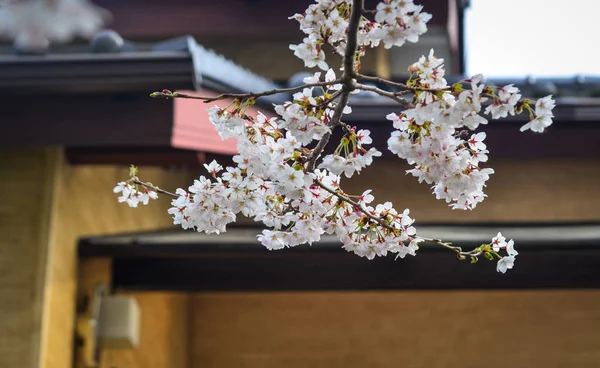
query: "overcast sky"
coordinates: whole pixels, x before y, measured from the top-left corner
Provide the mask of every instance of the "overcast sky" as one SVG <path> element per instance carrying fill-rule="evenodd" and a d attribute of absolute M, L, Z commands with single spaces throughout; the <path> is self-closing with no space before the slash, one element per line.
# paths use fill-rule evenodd
<path fill-rule="evenodd" d="M 482 73 L 487 76 L 513 77 L 526 75 L 543 76 L 572 76 L 576 74 L 600 76 L 600 0 L 471 0 L 471 5 L 466 14 L 466 39 L 467 75 Z"/>

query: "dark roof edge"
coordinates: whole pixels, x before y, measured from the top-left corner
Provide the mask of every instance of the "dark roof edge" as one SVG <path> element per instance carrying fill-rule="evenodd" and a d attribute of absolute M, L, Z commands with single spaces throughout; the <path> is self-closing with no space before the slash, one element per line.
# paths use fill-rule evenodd
<path fill-rule="evenodd" d="M 158 43 L 149 51 L 120 52 L 112 53 L 74 53 L 39 55 L 0 55 L 0 94 L 32 94 L 55 93 L 68 94 L 72 93 L 151 92 L 164 89 L 179 90 L 183 89 L 194 90 L 204 87 L 219 92 L 246 93 L 273 89 L 281 87 L 271 80 L 260 76 L 222 56 L 200 45 L 190 35 Z M 264 97 L 260 102 L 264 105 L 283 102 L 290 96 L 284 95 Z"/>
<path fill-rule="evenodd" d="M 69 54 L 34 56 L 7 56 L 0 58 L 0 94 L 31 94 L 54 93 L 68 94 L 77 93 L 100 93 L 142 91 L 152 92 L 160 88 L 194 89 L 192 74 L 193 70 L 192 59 L 189 53 L 180 51 L 164 51 L 162 52 L 147 52 L 100 54 Z"/>

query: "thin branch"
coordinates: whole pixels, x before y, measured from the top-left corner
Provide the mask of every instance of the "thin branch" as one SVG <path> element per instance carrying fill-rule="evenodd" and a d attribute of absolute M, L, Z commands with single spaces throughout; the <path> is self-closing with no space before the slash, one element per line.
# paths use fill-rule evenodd
<path fill-rule="evenodd" d="M 415 91 L 429 92 L 436 93 L 436 92 L 450 90 L 451 87 L 447 87 L 435 89 L 424 88 L 420 87 L 412 86 L 402 83 L 394 82 L 380 77 L 374 76 L 370 76 L 362 74 L 357 73 L 355 78 L 359 81 L 368 81 L 375 82 L 392 86 L 404 89 L 404 90 Z"/>
<path fill-rule="evenodd" d="M 463 259 L 469 257 L 475 258 L 481 255 L 483 253 L 480 251 L 463 251 L 461 247 L 451 245 L 449 242 L 445 242 L 440 239 L 430 238 L 423 238 L 425 242 L 433 243 L 441 246 L 452 251 L 457 255 L 459 259 Z"/>
<path fill-rule="evenodd" d="M 400 97 L 400 95 L 393 92 L 386 91 L 373 86 L 366 85 L 358 83 L 355 83 L 355 88 L 362 90 L 369 91 L 379 94 L 379 95 L 387 97 L 401 104 L 406 108 L 414 108 L 414 105 L 403 98 Z"/>
<path fill-rule="evenodd" d="M 354 79 L 355 74 L 354 63 L 356 59 L 357 39 L 358 29 L 361 17 L 361 12 L 363 8 L 363 0 L 353 0 L 352 8 L 346 33 L 347 37 L 346 44 L 346 48 L 343 59 L 344 70 L 341 79 L 342 87 L 340 94 L 340 98 L 335 109 L 332 117 L 328 124 L 330 131 L 324 134 L 313 150 L 310 156 L 306 167 L 309 172 L 314 171 L 317 159 L 323 151 L 331 138 L 331 132 L 336 126 L 340 124 L 341 117 L 344 109 L 347 106 L 349 95 L 355 88 Z"/>
<path fill-rule="evenodd" d="M 315 180 L 316 184 L 341 200 L 353 206 L 371 220 L 377 223 L 383 227 L 394 232 L 398 230 L 390 225 L 381 218 L 373 215 L 359 203 L 333 189 L 328 187 L 319 180 Z M 467 257 L 476 258 L 482 254 L 481 251 L 463 251 L 461 247 L 451 245 L 450 243 L 442 241 L 441 239 L 427 238 L 422 238 L 427 242 L 433 243 L 439 245 L 456 253 L 459 259 L 463 259 Z"/>
<path fill-rule="evenodd" d="M 329 99 L 325 100 L 316 106 L 317 108 L 326 106 L 330 103 L 334 101 L 342 92 L 342 89 L 340 89 L 333 93 Z"/>
<path fill-rule="evenodd" d="M 353 0 L 352 8 L 347 29 L 347 35 L 346 48 L 343 60 L 344 74 L 342 78 L 344 85 L 349 93 L 353 88 L 353 79 L 356 74 L 354 67 L 357 45 L 357 36 L 362 12 L 364 8 L 363 0 Z"/>
<path fill-rule="evenodd" d="M 391 226 L 382 219 L 378 217 L 373 215 L 359 203 L 327 186 L 318 180 L 314 180 L 316 184 L 328 192 L 337 197 L 341 200 L 353 206 L 362 213 L 370 219 L 385 228 L 394 231 L 398 231 Z"/>
<path fill-rule="evenodd" d="M 177 198 L 180 196 L 176 194 L 159 188 L 160 187 L 155 186 L 150 183 L 140 181 L 138 177 L 133 177 L 133 183 L 139 185 L 141 185 L 149 189 L 161 194 L 169 195 L 173 197 Z"/>
<path fill-rule="evenodd" d="M 301 91 L 306 88 L 327 86 L 340 83 L 342 79 L 337 79 L 333 81 L 327 81 L 305 84 L 296 87 L 275 89 L 261 92 L 239 93 L 223 93 L 216 97 L 207 97 L 190 95 L 182 93 L 165 90 L 161 92 L 153 92 L 150 96 L 154 98 L 162 98 L 167 99 L 176 98 L 193 99 L 202 100 L 207 103 L 227 98 L 250 99 L 255 99 L 260 97 L 283 93 L 293 93 Z"/>
<path fill-rule="evenodd" d="M 348 101 L 349 93 L 342 91 L 340 99 L 335 109 L 332 117 L 328 124 L 330 131 L 324 134 L 313 150 L 310 156 L 309 156 L 306 168 L 308 172 L 313 172 L 316 166 L 316 162 L 320 155 L 323 151 L 328 143 L 332 135 L 332 131 L 336 126 L 340 124 L 340 120 L 344 109 Z"/>

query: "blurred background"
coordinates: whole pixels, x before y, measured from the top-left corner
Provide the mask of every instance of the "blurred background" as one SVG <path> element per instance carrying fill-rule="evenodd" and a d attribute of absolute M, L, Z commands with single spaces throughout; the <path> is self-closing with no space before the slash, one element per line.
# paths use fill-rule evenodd
<path fill-rule="evenodd" d="M 289 16 L 303 12 L 311 1 L 245 0 L 127 0 L 34 0 L 1 2 L 0 8 L 0 89 L 2 113 L 0 147 L 0 367 L 149 367 L 153 368 L 252 367 L 600 367 L 600 195 L 600 67 L 597 61 L 596 1 L 548 1 L 418 0 L 433 17 L 419 43 L 388 50 L 370 49 L 362 64 L 362 72 L 400 81 L 407 80 L 407 67 L 432 48 L 444 59 L 450 82 L 483 72 L 489 85 L 517 84 L 528 97 L 555 96 L 555 124 L 543 134 L 518 133 L 528 117 L 513 117 L 484 126 L 493 174 L 486 191 L 489 197 L 472 212 L 453 211 L 432 196 L 430 189 L 404 173 L 410 167 L 388 153 L 361 174 L 341 184 L 348 193 L 358 194 L 371 187 L 378 202 L 391 201 L 399 208 L 409 208 L 422 235 L 444 238 L 466 248 L 488 242 L 498 231 L 515 240 L 519 253 L 514 270 L 497 275 L 494 264 L 483 260 L 473 266 L 455 259 L 452 254 L 424 245 L 418 257 L 403 260 L 383 259 L 368 261 L 344 252 L 335 241 L 325 237 L 319 244 L 269 253 L 254 240 L 260 229 L 244 218 L 224 236 L 214 237 L 176 229 L 167 213 L 168 198 L 134 210 L 117 202 L 112 187 L 127 176 L 129 164 L 139 164 L 142 178 L 166 189 L 186 188 L 213 158 L 226 165 L 235 153 L 235 143 L 219 139 L 205 113 L 206 105 L 196 101 L 149 99 L 148 93 L 168 89 L 209 96 L 227 92 L 250 92 L 297 85 L 307 71 L 287 46 L 301 42 L 302 34 Z M 375 147 L 384 152 L 392 128 L 385 116 L 402 108 L 380 97 L 361 92 L 350 100 L 353 112 L 345 122 L 371 130 Z M 291 98 L 282 94 L 261 100 L 253 111 L 272 114 L 272 105 Z M 367 8 L 374 8 L 377 2 L 367 0 Z"/>

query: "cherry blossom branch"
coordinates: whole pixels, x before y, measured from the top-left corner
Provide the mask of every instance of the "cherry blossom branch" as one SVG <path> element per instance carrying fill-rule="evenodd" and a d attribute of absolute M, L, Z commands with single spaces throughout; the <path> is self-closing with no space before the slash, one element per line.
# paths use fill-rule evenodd
<path fill-rule="evenodd" d="M 369 91 L 376 93 L 382 96 L 387 97 L 401 104 L 406 108 L 414 108 L 414 105 L 406 100 L 400 97 L 401 94 L 404 94 L 404 92 L 391 92 L 380 89 L 376 87 L 362 84 L 359 83 L 355 83 L 355 88 L 362 90 Z"/>
<path fill-rule="evenodd" d="M 160 92 L 155 92 L 149 95 L 150 97 L 167 99 L 178 98 L 203 100 L 206 103 L 212 102 L 226 98 L 249 99 L 255 99 L 261 97 L 283 93 L 293 93 L 301 91 L 306 88 L 327 86 L 337 84 L 341 82 L 340 78 L 335 80 L 304 84 L 296 87 L 274 89 L 260 92 L 240 93 L 225 93 L 221 94 L 216 97 L 212 97 L 196 96 L 178 92 L 172 92 L 168 90 L 164 90 Z"/>
<path fill-rule="evenodd" d="M 414 86 L 410 86 L 404 83 L 394 82 L 390 80 L 381 77 L 365 75 L 363 74 L 357 73 L 355 78 L 359 81 L 368 81 L 375 82 L 392 86 L 404 89 L 404 90 L 413 91 L 431 92 L 434 93 L 446 90 L 450 90 L 451 87 L 447 87 L 436 89 L 432 89 Z"/>
<path fill-rule="evenodd" d="M 147 182 L 143 182 L 136 177 L 133 177 L 132 180 L 133 183 L 139 185 L 143 186 L 158 193 L 168 195 L 176 198 L 180 197 L 177 194 L 164 190 L 152 184 Z"/>
<path fill-rule="evenodd" d="M 353 0 L 352 8 L 346 33 L 347 33 L 346 48 L 343 60 L 344 72 L 342 79 L 344 86 L 348 92 L 353 91 L 353 79 L 356 74 L 354 63 L 356 59 L 358 29 L 364 6 L 363 0 Z"/>
<path fill-rule="evenodd" d="M 318 180 L 314 180 L 317 185 L 338 198 L 343 201 L 353 206 L 371 220 L 379 224 L 383 227 L 390 230 L 394 231 L 396 230 L 387 223 L 381 218 L 373 215 L 359 203 L 331 188 L 324 184 Z"/>
<path fill-rule="evenodd" d="M 330 103 L 334 101 L 337 97 L 339 97 L 342 92 L 342 89 L 335 91 L 328 99 L 325 100 L 324 98 L 323 102 L 319 103 L 316 107 L 322 107 L 326 106 Z"/>
<path fill-rule="evenodd" d="M 357 210 L 359 211 L 372 221 L 377 223 L 384 228 L 393 231 L 397 231 L 397 229 L 388 224 L 385 220 L 372 214 L 358 202 L 353 200 L 347 196 L 329 187 L 318 180 L 314 180 L 317 185 L 341 200 L 353 206 Z M 451 245 L 451 242 L 445 242 L 440 239 L 430 238 L 423 238 L 425 242 L 433 243 L 441 246 L 454 252 L 459 259 L 463 260 L 468 257 L 476 258 L 482 254 L 481 250 L 477 249 L 470 251 L 463 251 L 461 247 Z"/>
<path fill-rule="evenodd" d="M 463 251 L 461 247 L 451 245 L 451 242 L 445 242 L 440 239 L 430 238 L 423 238 L 425 242 L 433 243 L 439 245 L 456 253 L 458 258 L 462 260 L 468 257 L 475 258 L 481 255 L 482 253 L 481 251 L 476 249 L 471 251 L 466 251 L 468 252 Z"/>
<path fill-rule="evenodd" d="M 357 39 L 358 29 L 361 17 L 361 12 L 363 8 L 363 0 L 353 0 L 352 8 L 348 26 L 346 32 L 347 37 L 346 48 L 343 59 L 344 71 L 340 81 L 336 82 L 343 84 L 340 92 L 340 98 L 337 104 L 332 117 L 328 123 L 330 131 L 324 134 L 313 150 L 308 160 L 307 171 L 311 172 L 315 170 L 316 161 L 327 145 L 331 137 L 331 132 L 336 126 L 340 124 L 341 117 L 344 109 L 347 105 L 349 97 L 349 93 L 355 89 L 354 77 L 355 73 L 354 63 L 356 59 Z"/>
<path fill-rule="evenodd" d="M 349 197 L 329 187 L 318 180 L 314 180 L 315 184 L 322 188 L 326 191 L 343 201 L 353 206 L 357 210 L 364 214 L 368 218 L 374 222 L 387 229 L 393 231 L 398 230 L 391 226 L 383 219 L 372 214 L 358 202 L 353 200 Z M 427 238 L 423 238 L 425 242 L 433 243 L 439 245 L 456 253 L 457 257 L 462 260 L 468 257 L 475 258 L 481 255 L 482 251 L 476 249 L 476 250 L 466 252 L 460 247 L 451 245 L 451 243 L 442 241 L 441 239 Z M 139 180 L 139 178 L 134 176 L 131 179 L 134 184 L 140 185 L 158 193 L 168 195 L 176 198 L 180 197 L 177 194 L 164 190 L 150 183 Z M 285 211 L 293 210 L 290 203 Z"/>
<path fill-rule="evenodd" d="M 324 134 L 315 147 L 312 152 L 308 159 L 308 163 L 306 167 L 308 172 L 313 172 L 315 168 L 316 162 L 318 158 L 325 148 L 329 141 L 332 135 L 332 131 L 336 126 L 340 124 L 340 120 L 344 109 L 347 104 L 349 96 L 349 92 L 342 92 L 340 99 L 338 102 L 333 115 L 328 124 L 330 131 Z"/>

